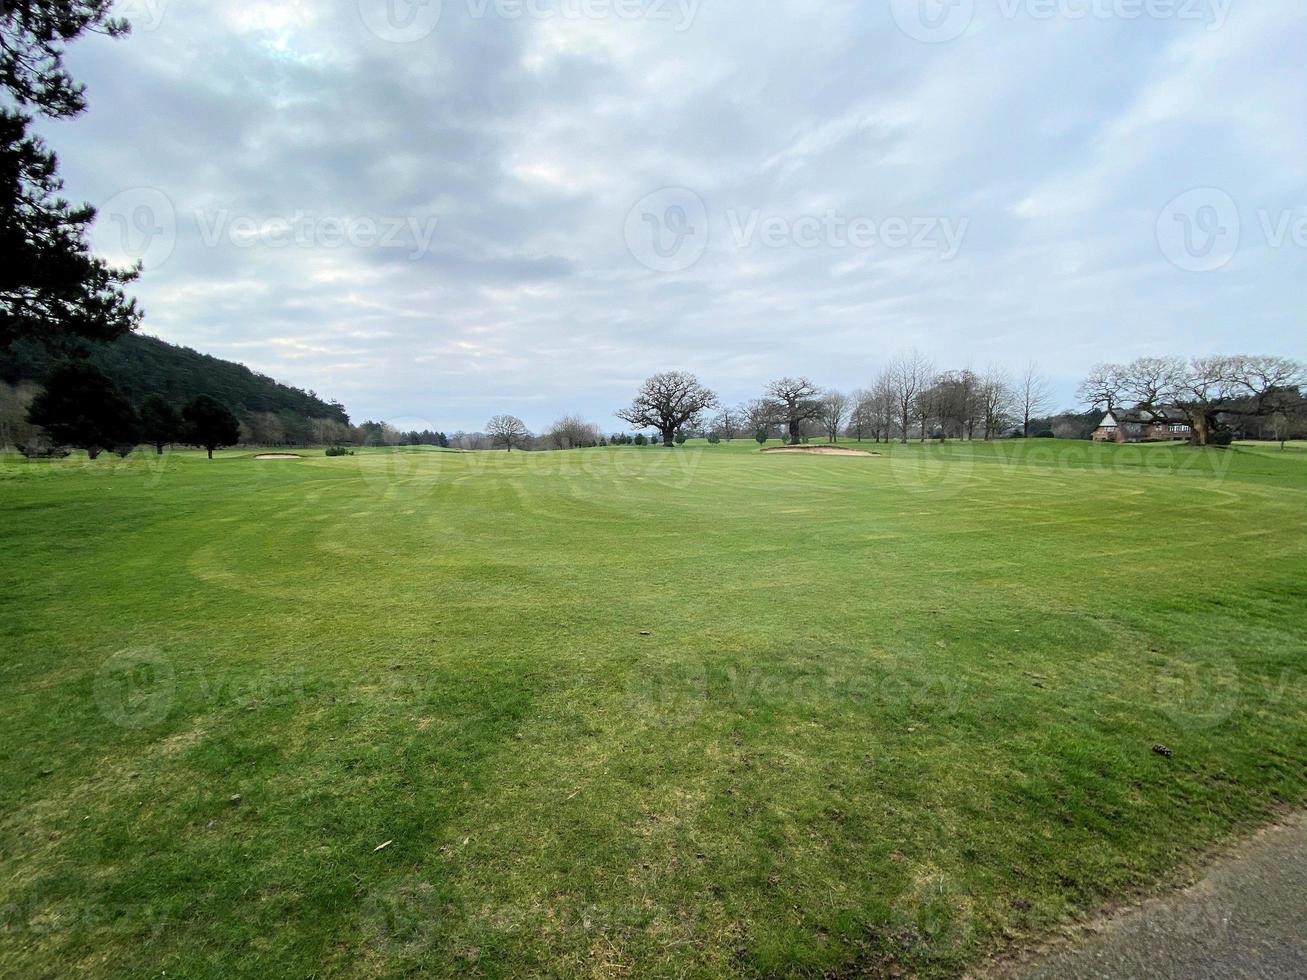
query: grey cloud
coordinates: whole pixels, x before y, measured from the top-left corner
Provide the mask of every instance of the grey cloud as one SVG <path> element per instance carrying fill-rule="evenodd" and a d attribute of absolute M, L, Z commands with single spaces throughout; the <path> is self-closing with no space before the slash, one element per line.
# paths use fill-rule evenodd
<path fill-rule="evenodd" d="M 120 44 L 92 38 L 73 48 L 73 70 L 90 85 L 91 109 L 83 119 L 47 127 L 74 196 L 102 203 L 127 188 L 158 187 L 178 208 L 176 247 L 138 283 L 149 330 L 344 399 L 355 417 L 424 417 L 445 428 L 473 428 L 507 404 L 538 428 L 563 411 L 584 411 L 607 429 L 632 380 L 670 366 L 694 369 L 731 401 L 754 395 L 771 374 L 803 371 L 835 386 L 861 385 L 899 348 L 916 344 L 953 363 L 1043 361 L 1068 402 L 1078 369 L 1108 349 L 1130 354 L 1185 345 L 1252 348 L 1304 355 L 1297 291 L 1303 255 L 1256 240 L 1256 211 L 1302 208 L 1305 13 L 1238 6 L 1220 31 L 1180 22 L 1005 19 L 984 7 L 968 34 L 948 44 L 921 44 L 897 28 L 885 4 L 705 1 L 686 31 L 661 22 L 478 18 L 452 0 L 429 38 L 397 45 L 367 34 L 354 3 L 304 6 L 263 0 L 196 5 L 173 0 L 157 27 Z M 831 211 L 845 219 L 936 218 L 969 223 L 955 259 L 911 249 L 737 245 L 729 216 L 795 221 Z M 1203 277 L 1177 270 L 1160 254 L 1153 227 L 1167 201 L 1193 186 L 1221 186 L 1239 201 L 1253 230 L 1227 269 Z M 198 228 L 194 214 L 263 223 L 289 220 L 299 212 L 326 219 L 436 221 L 429 249 L 241 244 Z M 666 186 L 688 187 L 703 198 L 712 231 L 701 258 L 687 269 L 655 273 L 634 258 L 623 233 L 634 203 Z"/>

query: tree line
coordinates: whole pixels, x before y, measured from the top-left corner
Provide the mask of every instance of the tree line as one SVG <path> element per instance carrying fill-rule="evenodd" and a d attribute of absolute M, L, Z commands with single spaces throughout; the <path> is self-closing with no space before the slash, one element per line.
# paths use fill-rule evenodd
<path fill-rule="evenodd" d="M 312 434 L 307 429 L 308 419 L 329 419 L 348 424 L 348 417 L 342 404 L 279 381 L 235 362 L 202 353 L 135 332 L 108 343 L 64 342 L 55 349 L 31 337 L 11 344 L 0 361 L 0 380 L 13 384 L 43 381 L 60 362 L 71 359 L 85 360 L 105 374 L 128 399 L 138 406 L 147 395 L 156 393 L 173 403 L 182 404 L 199 394 L 208 394 L 229 406 L 245 420 L 253 416 L 276 416 L 294 435 L 308 442 Z"/>
<path fill-rule="evenodd" d="M 1218 435 L 1266 438 L 1268 432 L 1281 441 L 1307 432 L 1307 369 L 1296 360 L 1271 356 L 1232 356 L 1192 358 L 1142 358 L 1128 365 L 1096 365 L 1077 393 L 1088 410 L 1048 414 L 1052 401 L 1050 382 L 1034 361 L 1015 374 L 995 365 L 985 370 L 939 368 L 917 350 L 892 359 L 867 387 L 848 392 L 822 387 L 806 377 L 781 377 L 767 384 L 760 397 L 729 407 L 691 372 L 673 371 L 656 374 L 645 381 L 629 405 L 615 412 L 618 418 L 657 435 L 617 433 L 604 437 L 596 426 L 566 415 L 538 437 L 515 415 L 494 416 L 484 433 L 457 433 L 446 443 L 462 449 L 567 449 L 609 445 L 682 445 L 690 438 L 705 438 L 711 443 L 751 437 L 761 444 L 779 437 L 794 445 L 818 436 L 836 444 L 842 437 L 873 442 L 1015 438 L 1090 438 L 1106 411 L 1123 406 L 1142 410 L 1179 409 L 1190 419 L 1193 444 L 1207 447 Z"/>
<path fill-rule="evenodd" d="M 807 377 L 782 377 L 767 384 L 760 396 L 734 407 L 722 405 L 715 393 L 689 372 L 663 372 L 646 380 L 629 406 L 614 413 L 644 432 L 603 434 L 597 425 L 568 414 L 537 435 L 518 417 L 501 413 L 488 421 L 484 432 L 401 431 L 386 423 L 367 421 L 356 426 L 336 419 L 310 419 L 307 430 L 290 434 L 277 417 L 255 413 L 242 420 L 221 401 L 202 394 L 179 408 L 154 392 L 136 409 L 96 367 L 82 360 L 60 365 L 31 403 L 26 420 L 44 430 L 51 444 L 21 446 L 30 455 L 60 455 L 66 447 L 85 449 L 94 458 L 107 449 L 125 455 L 141 442 L 161 452 L 168 443 L 184 443 L 212 450 L 229 445 L 422 446 L 471 450 L 568 450 L 613 445 L 680 445 L 695 437 L 714 443 L 745 437 L 764 443 L 777 437 L 795 444 L 817 437 L 834 443 L 843 438 L 874 442 L 1047 437 L 1089 438 L 1107 410 L 1181 410 L 1189 420 L 1194 445 L 1227 444 L 1234 436 L 1287 439 L 1307 432 L 1306 372 L 1300 362 L 1274 357 L 1141 358 L 1126 365 L 1097 365 L 1079 387 L 1079 396 L 1091 410 L 1048 416 L 1050 384 L 1033 361 L 1017 376 L 993 366 L 981 374 L 970 368 L 938 370 L 924 355 L 914 352 L 893 359 L 868 387 L 849 392 L 822 388 Z"/>
<path fill-rule="evenodd" d="M 27 412 L 27 422 L 42 429 L 50 441 L 44 444 L 28 443 L 19 447 L 28 457 L 66 455 L 70 448 L 84 449 L 92 460 L 107 450 L 125 457 L 143 443 L 152 444 L 161 455 L 168 444 L 180 442 L 205 448 L 210 459 L 217 448 L 237 444 L 241 434 L 239 420 L 227 406 L 208 395 L 198 395 L 179 409 L 158 394 L 147 395 L 138 411 L 101 371 L 83 361 L 72 361 L 55 368 L 42 391 L 34 397 Z"/>
<path fill-rule="evenodd" d="M 555 421 L 543 434 L 533 435 L 522 420 L 512 415 L 497 415 L 488 422 L 485 433 L 453 433 L 448 444 L 465 449 L 566 449 L 613 445 L 683 444 L 690 438 L 706 438 L 711 442 L 730 441 L 745 435 L 763 442 L 779 437 L 796 443 L 818 434 L 837 442 L 840 436 L 889 441 L 896 428 L 918 431 L 917 412 L 952 412 L 956 403 L 959 435 L 973 435 L 979 423 L 986 437 L 993 437 L 1012 415 L 1007 405 L 1021 405 L 1027 427 L 1046 400 L 1044 381 L 1031 371 L 1018 389 L 993 375 L 981 380 L 968 371 L 940 375 L 918 393 L 915 385 L 906 397 L 895 389 L 907 376 L 897 368 L 872 388 L 849 394 L 819 387 L 807 378 L 781 378 L 768 385 L 763 396 L 735 407 L 723 406 L 714 392 L 688 372 L 664 372 L 647 379 L 630 406 L 614 414 L 636 427 L 637 432 L 603 434 L 598 426 L 572 414 Z M 971 414 L 972 394 L 983 396 L 986 414 Z M 402 444 L 402 433 L 392 433 L 386 443 Z M 909 404 L 906 424 L 897 405 Z M 1020 400 L 1009 399 L 1009 391 L 1021 393 Z M 653 437 L 640 430 L 653 430 Z"/>
<path fill-rule="evenodd" d="M 693 375 L 681 371 L 658 374 L 646 381 L 629 407 L 619 410 L 616 416 L 638 427 L 656 431 L 663 445 L 672 446 L 685 433 L 730 441 L 743 436 L 762 442 L 779 437 L 795 445 L 816 435 L 835 443 L 842 437 L 875 442 L 935 438 L 991 439 L 1017 431 L 1028 437 L 1050 403 L 1048 382 L 1033 363 L 1017 378 L 993 367 L 981 375 L 970 369 L 937 370 L 926 357 L 916 352 L 896 358 L 866 387 L 850 392 L 822 387 L 808 377 L 781 377 L 767 384 L 760 397 L 729 407 Z"/>
<path fill-rule="evenodd" d="M 928 357 L 915 350 L 892 359 L 867 387 L 848 392 L 822 387 L 806 377 L 782 377 L 767 384 L 759 398 L 728 407 L 693 374 L 676 371 L 657 374 L 645 381 L 630 405 L 615 414 L 641 429 L 654 430 L 665 447 L 681 443 L 686 435 L 731 440 L 744 436 L 762 443 L 779 436 L 794 445 L 815 436 L 836 442 L 842 437 L 873 442 L 1048 437 L 1089 438 L 1106 411 L 1121 407 L 1150 411 L 1175 408 L 1188 417 L 1194 445 L 1206 446 L 1236 434 L 1285 439 L 1307 431 L 1307 367 L 1291 359 L 1273 356 L 1228 355 L 1190 358 L 1141 358 L 1127 365 L 1097 365 L 1077 391 L 1088 411 L 1067 410 L 1052 416 L 1050 382 L 1033 361 L 1016 375 L 996 365 L 985 370 L 938 368 Z"/>

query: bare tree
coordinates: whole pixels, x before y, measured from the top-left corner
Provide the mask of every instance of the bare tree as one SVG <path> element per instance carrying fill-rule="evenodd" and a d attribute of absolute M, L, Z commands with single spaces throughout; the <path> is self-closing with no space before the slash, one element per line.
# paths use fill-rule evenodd
<path fill-rule="evenodd" d="M 1224 408 L 1231 407 L 1238 391 L 1237 379 L 1239 368 L 1237 358 L 1216 356 L 1195 358 L 1186 365 L 1177 359 L 1166 359 L 1171 368 L 1157 384 L 1159 390 L 1149 398 L 1141 398 L 1140 403 L 1152 408 L 1169 402 L 1185 411 L 1190 423 L 1195 446 L 1209 445 L 1212 431 L 1217 428 L 1217 417 Z"/>
<path fill-rule="evenodd" d="M 1188 368 L 1183 359 L 1175 357 L 1141 357 L 1125 367 L 1122 375 L 1123 393 L 1139 405 L 1152 408 L 1175 402 L 1176 398 L 1184 383 Z M 1211 375 L 1212 382 L 1216 380 L 1216 370 Z M 1216 367 L 1213 360 L 1212 367 Z"/>
<path fill-rule="evenodd" d="M 821 408 L 821 389 L 805 377 L 793 378 L 785 377 L 772 382 L 767 386 L 766 393 L 775 406 L 777 415 L 787 427 L 791 446 L 799 444 L 802 434 L 802 423 L 819 415 Z"/>
<path fill-rule="evenodd" d="M 830 390 L 820 400 L 817 417 L 825 430 L 828 438 L 832 443 L 838 442 L 838 438 L 844 427 L 846 421 L 849 417 L 852 402 L 849 396 L 839 391 Z"/>
<path fill-rule="evenodd" d="M 450 442 L 453 447 L 465 450 L 482 450 L 493 447 L 489 435 L 481 433 L 468 433 L 458 430 L 449 437 Z"/>
<path fill-rule="evenodd" d="M 872 390 L 871 408 L 875 441 L 891 442 L 896 412 L 896 398 L 890 369 L 886 368 L 878 378 Z"/>
<path fill-rule="evenodd" d="M 1010 424 L 1012 419 L 1015 396 L 1012 384 L 1001 368 L 991 367 L 982 381 L 979 391 L 984 421 L 984 439 L 988 441 Z"/>
<path fill-rule="evenodd" d="M 713 424 L 718 434 L 728 442 L 732 441 L 739 433 L 739 429 L 744 417 L 745 410 L 741 408 L 734 408 L 723 406 L 713 420 Z"/>
<path fill-rule="evenodd" d="M 932 430 L 932 424 L 939 416 L 941 393 L 935 379 L 928 379 L 926 384 L 920 389 L 914 401 L 914 416 L 918 426 L 920 442 L 924 442 L 929 437 Z"/>
<path fill-rule="evenodd" d="M 892 397 L 883 380 L 878 380 L 872 388 L 856 390 L 850 397 L 848 433 L 858 441 L 869 438 L 876 442 L 888 437 L 892 413 Z"/>
<path fill-rule="evenodd" d="M 848 433 L 859 442 L 874 431 L 874 417 L 873 394 L 872 390 L 860 388 L 851 393 L 849 397 L 850 406 L 849 410 Z"/>
<path fill-rule="evenodd" d="M 1198 358 L 1188 363 L 1179 357 L 1142 357 L 1120 368 L 1121 394 L 1131 400 L 1141 409 L 1152 412 L 1172 407 L 1183 411 L 1189 421 L 1193 444 L 1207 446 L 1220 405 L 1229 400 L 1233 390 L 1229 358 L 1217 357 Z"/>
<path fill-rule="evenodd" d="M 1102 363 L 1094 366 L 1086 378 L 1077 389 L 1077 398 L 1092 409 L 1102 408 L 1109 413 L 1119 405 L 1127 387 L 1126 369 L 1123 365 L 1106 363 Z"/>
<path fill-rule="evenodd" d="M 902 443 L 907 444 L 910 426 L 916 417 L 918 395 L 928 384 L 934 373 L 929 361 L 919 352 L 914 350 L 909 354 L 900 356 L 891 363 L 887 378 L 894 400 L 896 420 L 899 425 Z"/>
<path fill-rule="evenodd" d="M 972 438 L 979 411 L 978 393 L 981 382 L 969 368 L 961 371 L 948 371 L 936 377 L 929 388 L 928 410 L 933 411 L 943 437 Z"/>
<path fill-rule="evenodd" d="M 745 413 L 745 421 L 748 431 L 755 436 L 761 431 L 770 439 L 772 430 L 778 425 L 777 408 L 774 403 L 766 399 L 755 399 L 742 406 Z"/>
<path fill-rule="evenodd" d="M 1297 404 L 1291 404 L 1287 401 L 1276 406 L 1269 418 L 1270 429 L 1282 452 L 1286 450 L 1288 441 L 1298 433 L 1307 428 L 1307 401 L 1302 400 L 1301 395 Z"/>
<path fill-rule="evenodd" d="M 1298 408 L 1301 408 L 1302 394 L 1301 389 L 1307 382 L 1307 368 L 1302 364 L 1287 358 L 1270 356 L 1253 356 L 1234 359 L 1232 381 L 1237 393 L 1241 393 L 1252 400 L 1256 410 L 1253 414 L 1264 414 L 1268 407 L 1266 403 L 1270 400 L 1276 404 L 1269 409 L 1276 412 L 1282 408 L 1287 395 L 1291 403 L 1297 395 Z"/>
<path fill-rule="evenodd" d="M 564 450 L 595 447 L 599 444 L 601 437 L 598 427 L 574 415 L 568 415 L 553 423 L 545 437 L 549 446 L 557 450 Z"/>
<path fill-rule="evenodd" d="M 717 397 L 711 390 L 702 385 L 693 374 L 678 371 L 662 373 L 647 379 L 630 407 L 616 412 L 617 417 L 638 427 L 658 429 L 665 447 L 673 449 L 676 432 L 684 426 L 698 424 L 701 414 L 717 405 Z"/>
<path fill-rule="evenodd" d="M 496 415 L 487 424 L 487 433 L 490 437 L 493 445 L 504 445 L 510 453 L 516 447 L 524 446 L 530 438 L 530 433 L 524 422 L 515 416 L 507 415 Z"/>
<path fill-rule="evenodd" d="M 1124 368 L 1125 390 L 1147 411 L 1174 406 L 1184 412 L 1189 422 L 1194 446 L 1208 446 L 1222 415 L 1264 416 L 1274 413 L 1277 393 L 1300 388 L 1307 374 L 1302 364 L 1285 358 L 1222 355 L 1194 358 L 1187 362 L 1179 358 L 1141 358 Z"/>
<path fill-rule="evenodd" d="M 1024 437 L 1029 438 L 1032 417 L 1048 410 L 1051 397 L 1047 380 L 1040 372 L 1036 362 L 1030 361 L 1019 382 L 1018 395 L 1019 407 L 1021 411 Z"/>

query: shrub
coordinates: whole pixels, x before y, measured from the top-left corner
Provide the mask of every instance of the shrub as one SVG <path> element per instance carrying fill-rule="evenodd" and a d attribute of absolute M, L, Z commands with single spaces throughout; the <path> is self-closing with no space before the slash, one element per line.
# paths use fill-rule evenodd
<path fill-rule="evenodd" d="M 716 432 L 708 434 L 707 441 L 710 445 L 718 445 L 721 441 L 721 436 Z"/>
<path fill-rule="evenodd" d="M 755 437 L 756 441 L 761 445 L 766 443 L 768 439 L 767 431 L 761 428 L 756 431 Z"/>
<path fill-rule="evenodd" d="M 328 457 L 354 456 L 354 451 L 343 447 L 333 446 L 325 450 L 325 455 Z"/>
<path fill-rule="evenodd" d="M 1222 448 L 1229 447 L 1234 441 L 1234 433 L 1230 428 L 1220 427 L 1211 432 L 1209 439 L 1209 444 L 1215 447 Z"/>
<path fill-rule="evenodd" d="M 62 459 L 70 455 L 71 450 L 66 447 L 40 443 L 18 444 L 17 449 L 24 456 L 29 459 Z"/>
<path fill-rule="evenodd" d="M 649 443 L 647 437 L 642 433 L 635 435 L 634 441 L 634 445 L 639 446 L 645 446 Z"/>
<path fill-rule="evenodd" d="M 687 440 L 687 435 L 683 432 L 677 432 L 675 435 L 674 440 L 677 445 L 684 445 Z"/>

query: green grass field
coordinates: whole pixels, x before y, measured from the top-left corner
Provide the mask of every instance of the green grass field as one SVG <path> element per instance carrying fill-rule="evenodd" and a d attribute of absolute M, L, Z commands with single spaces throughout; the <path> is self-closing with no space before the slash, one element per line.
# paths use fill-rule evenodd
<path fill-rule="evenodd" d="M 526 455 L 366 451 L 353 458 L 258 461 L 241 452 L 30 463 L 7 457 L 0 474 L 4 710 L 0 722 L 0 975 L 17 977 L 522 975 L 669 976 L 950 975 L 1117 897 L 1164 882 L 1203 850 L 1307 799 L 1307 453 L 1244 445 L 1229 451 L 1038 442 L 884 447 L 881 459 L 769 457 L 747 444 Z"/>

